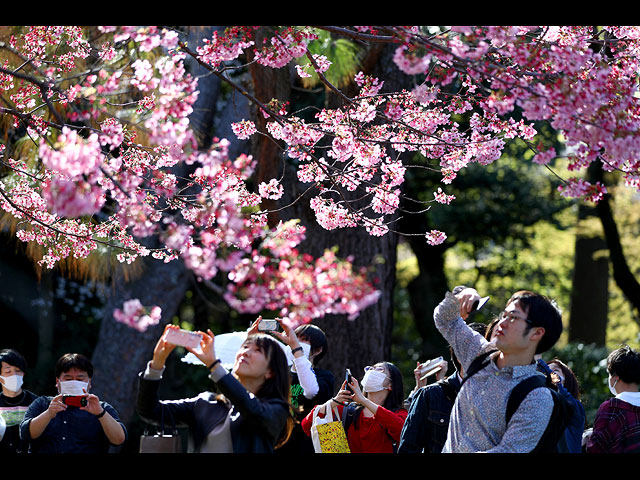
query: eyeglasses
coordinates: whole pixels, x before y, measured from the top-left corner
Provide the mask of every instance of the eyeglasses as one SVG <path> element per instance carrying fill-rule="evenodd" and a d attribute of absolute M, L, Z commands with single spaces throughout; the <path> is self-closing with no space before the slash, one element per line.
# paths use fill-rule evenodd
<path fill-rule="evenodd" d="M 528 325 L 533 326 L 533 323 L 526 317 L 524 317 L 517 315 L 515 311 L 504 311 L 500 313 L 499 318 L 498 316 L 499 321 L 508 321 L 509 323 L 513 323 L 518 320 L 522 320 L 526 322 Z"/>
<path fill-rule="evenodd" d="M 372 366 L 368 366 L 364 367 L 364 371 L 366 372 L 372 370 L 374 370 L 385 374 L 386 375 L 387 373 L 385 367 L 382 365 L 376 365 Z"/>

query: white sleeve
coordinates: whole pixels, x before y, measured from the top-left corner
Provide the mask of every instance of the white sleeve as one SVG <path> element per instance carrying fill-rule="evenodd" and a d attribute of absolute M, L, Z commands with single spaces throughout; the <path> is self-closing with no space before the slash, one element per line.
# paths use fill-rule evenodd
<path fill-rule="evenodd" d="M 160 380 L 165 369 L 165 367 L 164 367 L 160 370 L 153 369 L 151 366 L 151 361 L 149 361 L 143 374 L 143 378 L 151 380 Z"/>
<path fill-rule="evenodd" d="M 319 393 L 319 387 L 314 371 L 313 373 L 311 362 L 304 356 L 299 357 L 294 357 L 294 362 L 299 381 L 303 389 L 305 398 L 312 399 Z"/>

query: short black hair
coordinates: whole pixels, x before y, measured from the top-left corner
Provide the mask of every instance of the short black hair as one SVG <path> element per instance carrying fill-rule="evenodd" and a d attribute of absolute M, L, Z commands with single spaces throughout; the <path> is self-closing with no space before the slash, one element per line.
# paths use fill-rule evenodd
<path fill-rule="evenodd" d="M 83 355 L 78 353 L 68 353 L 60 357 L 56 364 L 55 373 L 56 378 L 59 378 L 61 374 L 67 372 L 73 368 L 85 371 L 91 379 L 93 375 L 93 366 L 89 359 Z"/>
<path fill-rule="evenodd" d="M 618 376 L 624 383 L 631 383 L 640 384 L 640 353 L 632 349 L 627 345 L 622 345 L 621 347 L 611 352 L 607 358 L 607 370 L 609 374 Z"/>
<path fill-rule="evenodd" d="M 324 331 L 315 325 L 311 324 L 304 324 L 299 326 L 295 330 L 296 336 L 300 339 L 304 339 L 310 343 L 311 350 L 312 352 L 320 348 L 322 348 L 321 352 L 314 358 L 314 365 L 316 364 L 327 354 L 328 344 Z"/>
<path fill-rule="evenodd" d="M 24 357 L 17 351 L 13 349 L 4 349 L 0 351 L 0 362 L 4 362 L 10 365 L 18 368 L 24 372 L 26 372 L 27 368 L 27 363 Z"/>
<path fill-rule="evenodd" d="M 528 326 L 524 333 L 527 334 L 532 327 L 541 327 L 545 329 L 544 335 L 539 342 L 535 353 L 538 354 L 545 352 L 555 345 L 563 330 L 562 319 L 562 315 L 560 310 L 554 301 L 543 295 L 526 290 L 522 290 L 513 294 L 507 303 L 509 305 L 514 302 L 518 304 L 527 315 L 527 322 Z"/>

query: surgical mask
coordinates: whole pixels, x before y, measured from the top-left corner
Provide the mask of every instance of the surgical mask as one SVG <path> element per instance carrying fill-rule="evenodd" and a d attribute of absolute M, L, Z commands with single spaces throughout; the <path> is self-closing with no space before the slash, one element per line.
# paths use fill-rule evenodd
<path fill-rule="evenodd" d="M 615 389 L 615 386 L 618 380 L 618 378 L 611 386 L 611 378 L 613 377 L 609 377 L 608 381 L 608 385 L 611 392 L 614 397 L 615 395 L 616 397 L 617 393 Z"/>
<path fill-rule="evenodd" d="M 362 380 L 363 391 L 368 393 L 377 392 L 388 388 L 383 386 L 384 382 L 387 378 L 387 376 L 385 373 L 372 369 L 366 371 L 364 376 Z"/>
<path fill-rule="evenodd" d="M 60 381 L 59 384 L 60 393 L 64 395 L 85 395 L 85 389 L 88 393 L 88 387 L 89 383 L 75 380 L 69 381 Z"/>
<path fill-rule="evenodd" d="M 23 384 L 23 375 L 13 375 L 11 376 L 0 376 L 2 378 L 4 386 L 6 389 L 12 392 L 18 392 Z"/>

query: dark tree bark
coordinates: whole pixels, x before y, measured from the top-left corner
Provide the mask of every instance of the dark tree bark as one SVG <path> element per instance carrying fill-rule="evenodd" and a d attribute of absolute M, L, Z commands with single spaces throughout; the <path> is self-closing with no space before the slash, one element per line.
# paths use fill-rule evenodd
<path fill-rule="evenodd" d="M 602 235 L 591 233 L 577 233 L 575 244 L 574 269 L 572 284 L 569 331 L 568 341 L 572 342 L 593 343 L 600 345 L 605 345 L 608 308 L 608 298 L 609 265 L 606 242 Z M 583 205 L 579 205 L 578 226 L 586 220 L 594 218 L 596 214 L 593 208 Z"/>

